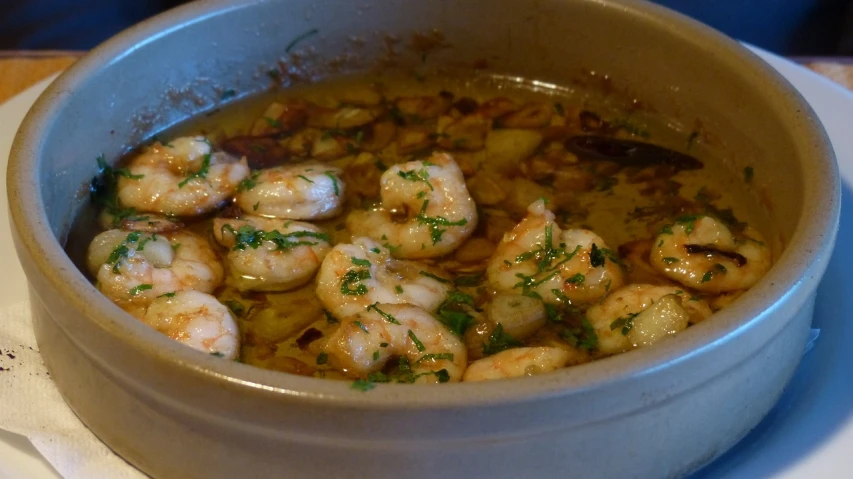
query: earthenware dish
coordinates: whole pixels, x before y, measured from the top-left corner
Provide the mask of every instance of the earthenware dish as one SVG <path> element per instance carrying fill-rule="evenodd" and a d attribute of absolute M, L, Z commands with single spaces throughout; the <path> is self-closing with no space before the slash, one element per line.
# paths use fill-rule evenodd
<path fill-rule="evenodd" d="M 754 426 L 775 402 L 801 358 L 812 315 L 815 291 L 833 246 L 839 216 L 840 188 L 833 152 L 813 111 L 787 82 L 742 46 L 688 19 L 646 2 L 586 0 L 438 0 L 427 2 L 392 0 L 198 1 L 141 24 L 99 47 L 58 78 L 34 105 L 15 139 L 7 175 L 12 232 L 30 287 L 36 333 L 44 360 L 69 405 L 96 435 L 135 466 L 154 477 L 670 477 L 693 471 L 725 451 Z M 245 94 L 270 87 L 266 71 L 281 58 L 287 81 L 299 81 L 390 60 L 405 62 L 408 37 L 435 29 L 441 33 L 441 47 L 430 54 L 430 63 L 463 65 L 555 84 L 604 78 L 679 125 L 700 122 L 732 172 L 753 166 L 756 190 L 779 237 L 787 246 L 768 275 L 754 288 L 713 318 L 653 347 L 542 376 L 481 384 L 382 385 L 366 393 L 352 389 L 348 383 L 293 376 L 219 360 L 175 343 L 135 320 L 99 294 L 61 249 L 74 215 L 87 200 L 86 184 L 95 172 L 94 158 L 101 153 L 112 159 L 140 140 L 186 117 L 216 107 L 225 88 Z M 290 43 L 317 29 L 297 46 Z"/>

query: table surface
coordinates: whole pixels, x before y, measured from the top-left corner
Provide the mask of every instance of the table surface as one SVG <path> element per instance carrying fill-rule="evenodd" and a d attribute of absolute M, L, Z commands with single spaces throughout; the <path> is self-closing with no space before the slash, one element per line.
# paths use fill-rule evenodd
<path fill-rule="evenodd" d="M 0 104 L 41 80 L 67 68 L 77 60 L 84 52 L 62 51 L 0 51 Z M 852 90 L 853 90 L 853 57 L 799 57 L 794 60 Z"/>

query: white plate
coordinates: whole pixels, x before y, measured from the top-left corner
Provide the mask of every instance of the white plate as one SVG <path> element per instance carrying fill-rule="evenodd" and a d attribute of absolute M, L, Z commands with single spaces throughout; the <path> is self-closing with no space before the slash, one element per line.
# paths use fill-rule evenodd
<path fill-rule="evenodd" d="M 853 294 L 845 297 L 844 286 L 853 284 L 853 258 L 843 249 L 853 244 L 853 129 L 853 94 L 815 73 L 768 53 L 755 50 L 798 88 L 817 112 L 828 132 L 839 160 L 844 186 L 841 227 L 835 253 L 819 290 L 814 325 L 821 333 L 812 351 L 807 354 L 786 392 L 765 420 L 739 444 L 717 461 L 695 475 L 694 478 L 746 478 L 769 477 L 779 478 L 850 477 L 853 464 L 853 374 L 847 368 L 853 364 L 853 323 L 844 317 L 853 313 Z M 58 478 L 56 474 L 28 443 L 17 436 L 0 431 L 0 478 Z M 9 232 L 4 181 L 0 193 L 0 261 L 6 273 L 0 293 L 0 308 L 20 300 L 26 292 L 25 279 L 15 257 Z M 50 81 L 44 81 L 0 106 L 0 165 L 4 170 L 8 150 L 17 127 L 28 109 Z"/>

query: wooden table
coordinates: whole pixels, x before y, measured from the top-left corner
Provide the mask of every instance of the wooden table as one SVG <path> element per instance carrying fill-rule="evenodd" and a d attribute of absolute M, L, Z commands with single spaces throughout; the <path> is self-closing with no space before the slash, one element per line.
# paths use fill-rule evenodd
<path fill-rule="evenodd" d="M 50 51 L 36 51 L 32 52 L 18 51 L 0 51 L 0 103 L 22 91 L 41 80 L 70 66 L 84 52 Z M 821 58 L 809 57 L 793 59 L 845 86 L 853 91 L 853 57 L 825 57 Z"/>

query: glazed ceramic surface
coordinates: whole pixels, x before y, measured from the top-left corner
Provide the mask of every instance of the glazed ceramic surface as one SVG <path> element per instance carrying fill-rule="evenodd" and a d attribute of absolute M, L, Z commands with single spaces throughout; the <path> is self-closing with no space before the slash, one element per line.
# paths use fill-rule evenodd
<path fill-rule="evenodd" d="M 136 466 L 155 477 L 399 477 L 563 477 L 572 473 L 587 477 L 661 477 L 682 475 L 714 459 L 750 430 L 773 405 L 800 359 L 812 314 L 814 293 L 832 247 L 839 214 L 839 185 L 832 151 L 812 110 L 783 79 L 743 48 L 690 21 L 649 4 L 617 1 L 363 1 L 200 2 L 145 23 L 100 47 L 59 78 L 37 102 L 15 141 L 7 177 L 13 237 L 31 288 L 36 332 L 45 361 L 70 406 L 100 438 Z M 344 383 L 292 376 L 221 361 L 176 344 L 141 324 L 102 297 L 66 257 L 61 247 L 74 214 L 86 200 L 85 184 L 95 172 L 94 156 L 114 157 L 138 141 L 196 112 L 215 107 L 226 87 L 245 94 L 269 87 L 266 71 L 281 59 L 289 80 L 311 79 L 389 61 L 388 38 L 404 39 L 436 28 L 443 34 L 443 47 L 430 55 L 436 64 L 483 65 L 497 73 L 563 84 L 581 76 L 604 75 L 666 117 L 685 124 L 700 119 L 735 172 L 751 164 L 776 231 L 787 247 L 765 279 L 731 306 L 708 320 L 652 348 L 536 377 L 486 384 L 382 385 L 365 394 Z M 300 62 L 287 49 L 293 39 L 316 29 L 317 33 L 299 45 Z"/>

